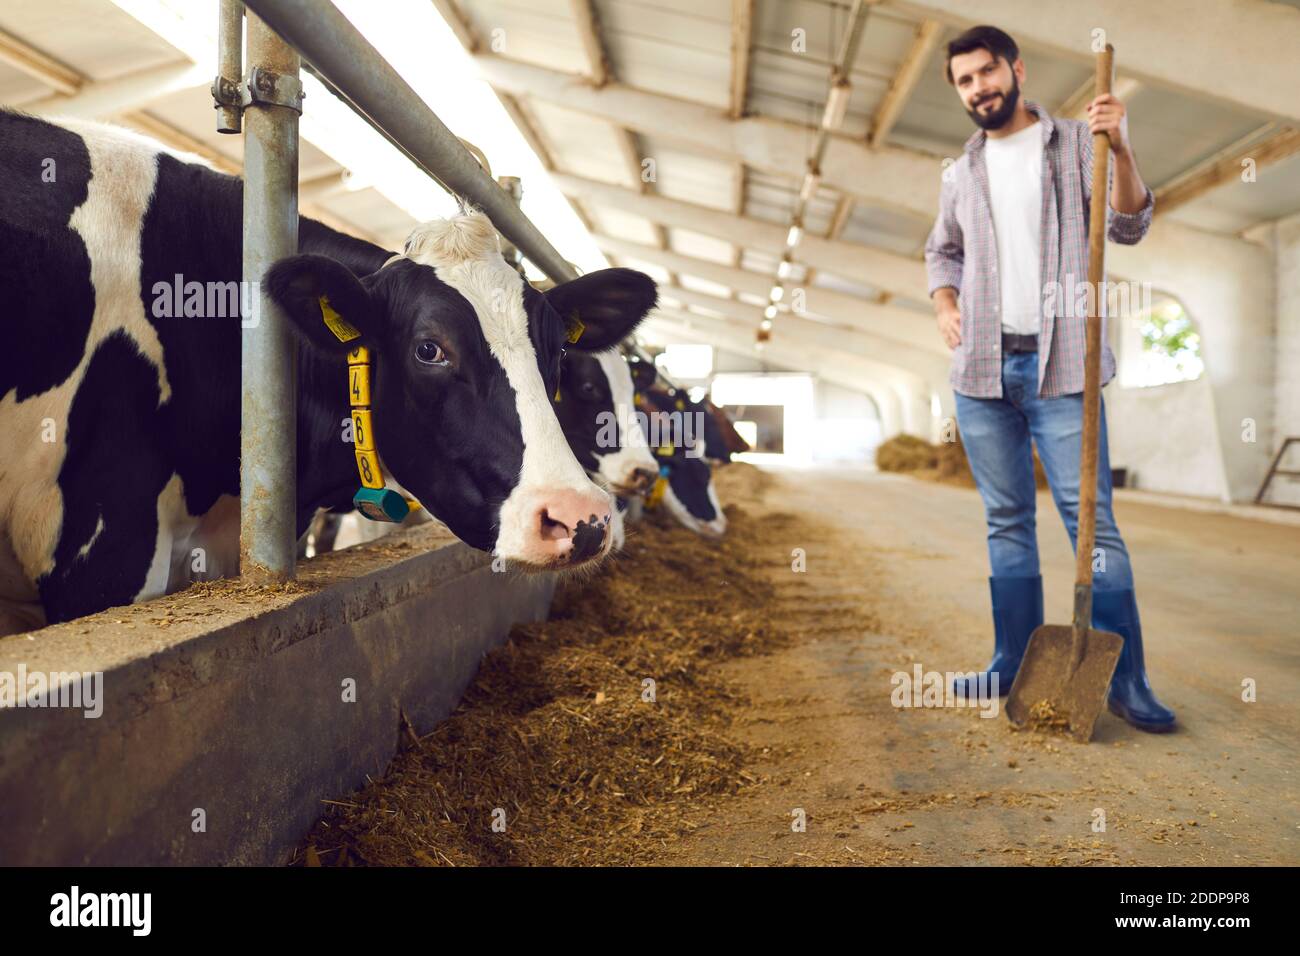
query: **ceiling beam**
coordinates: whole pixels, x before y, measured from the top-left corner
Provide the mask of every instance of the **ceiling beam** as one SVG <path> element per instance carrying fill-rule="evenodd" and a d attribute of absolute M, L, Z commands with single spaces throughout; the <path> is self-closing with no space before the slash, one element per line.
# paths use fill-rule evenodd
<path fill-rule="evenodd" d="M 1053 115 L 1082 121 L 1086 119 L 1086 109 L 1095 97 L 1095 78 L 1090 75 L 1058 108 Z M 1141 88 L 1141 84 L 1131 76 L 1124 75 L 1116 78 L 1112 87 L 1112 95 L 1126 105 Z"/>
<path fill-rule="evenodd" d="M 643 175 L 643 159 L 637 146 L 635 133 L 617 125 L 614 130 L 619 149 L 629 176 L 635 189 L 642 194 L 654 193 L 653 188 Z M 651 222 L 651 228 L 658 250 L 669 250 L 669 241 L 666 228 L 661 223 Z M 670 272 L 668 281 L 676 283 L 678 278 Z"/>
<path fill-rule="evenodd" d="M 929 390 L 937 390 L 947 385 L 950 364 L 947 358 L 864 333 L 858 329 L 832 325 L 783 311 L 772 322 L 772 326 L 789 332 L 805 345 L 833 352 L 841 352 L 878 363 L 917 376 L 925 381 Z M 763 308 L 676 286 L 660 285 L 659 292 L 661 299 L 670 299 L 685 305 L 707 309 L 718 313 L 752 334 L 756 332 L 763 317 Z"/>
<path fill-rule="evenodd" d="M 490 82 L 499 89 L 514 90 L 637 130 L 677 140 L 706 155 L 715 155 L 800 181 L 805 174 L 808 127 L 754 116 L 732 122 L 712 107 L 611 83 L 602 90 L 593 90 L 573 76 L 492 56 L 475 57 Z M 941 180 L 938 160 L 913 151 L 891 147 L 875 149 L 863 141 L 832 135 L 821 169 L 823 184 L 841 191 L 858 202 L 900 211 L 928 224 L 934 220 Z M 1265 158 L 1273 162 L 1285 152 L 1285 138 L 1265 152 Z M 804 243 L 817 238 L 805 236 Z"/>
<path fill-rule="evenodd" d="M 233 175 L 242 175 L 242 162 L 216 150 L 208 144 L 171 124 L 143 111 L 134 111 L 117 117 L 120 121 L 174 150 L 195 155 L 222 173 Z M 300 193 L 300 212 L 335 230 L 384 247 L 388 246 L 373 234 L 334 214 Z M 334 175 L 333 180 L 341 185 L 343 178 L 342 173 Z M 326 195 L 323 189 L 319 195 Z"/>
<path fill-rule="evenodd" d="M 119 115 L 116 119 L 142 133 L 175 150 L 197 156 L 220 172 L 238 176 L 242 170 L 242 163 L 210 146 L 173 125 L 146 112 L 137 110 Z"/>
<path fill-rule="evenodd" d="M 748 94 L 748 82 L 751 51 L 753 43 L 753 20 L 755 0 L 732 0 L 730 105 L 729 116 L 733 119 L 744 117 Z"/>
<path fill-rule="evenodd" d="M 143 69 L 111 80 L 84 83 L 73 95 L 56 95 L 25 105 L 22 109 L 35 115 L 95 119 L 140 109 L 176 91 L 208 85 L 212 80 L 212 71 L 190 62 Z"/>
<path fill-rule="evenodd" d="M 881 306 L 853 295 L 822 288 L 804 286 L 804 308 L 806 312 L 887 342 L 916 349 L 930 357 L 937 356 L 947 360 L 949 353 L 928 315 L 897 306 Z M 649 263 L 766 300 L 773 283 L 770 275 L 713 262 L 599 233 L 592 237 L 603 252 Z"/>
<path fill-rule="evenodd" d="M 593 0 L 570 0 L 570 6 L 586 61 L 586 75 L 596 89 L 602 87 L 611 80 L 608 56 L 602 40 L 598 16 L 594 8 Z"/>
<path fill-rule="evenodd" d="M 1155 213 L 1166 214 L 1226 184 L 1242 181 L 1243 162 L 1249 159 L 1253 160 L 1257 171 L 1300 152 L 1300 128 L 1269 124 L 1213 155 L 1155 190 Z"/>
<path fill-rule="evenodd" d="M 538 158 L 544 169 L 552 173 L 557 169 L 552 150 L 542 137 L 533 120 L 521 102 L 514 96 L 497 91 L 496 95 L 512 121 L 520 132 L 528 146 Z M 594 232 L 594 225 L 587 210 L 578 198 L 566 195 L 566 199 L 581 223 L 588 233 Z"/>
<path fill-rule="evenodd" d="M 743 162 L 734 163 L 732 199 L 732 211 L 735 216 L 739 217 L 743 216 L 745 206 L 748 174 L 747 169 Z M 741 267 L 744 257 L 745 245 L 736 241 L 733 245 L 733 265 L 737 268 Z M 734 289 L 732 293 L 733 298 L 737 297 L 737 293 Z"/>
<path fill-rule="evenodd" d="M 842 234 L 850 219 L 855 205 L 853 198 L 845 194 L 841 194 L 838 199 L 824 238 L 831 240 L 838 240 Z M 814 281 L 817 271 L 814 267 L 807 267 L 805 274 L 804 283 L 811 286 Z M 880 292 L 879 301 L 885 301 L 890 295 L 886 292 Z"/>
<path fill-rule="evenodd" d="M 0 62 L 6 63 L 49 87 L 59 94 L 70 95 L 77 93 L 85 83 L 85 78 L 82 74 L 10 33 L 0 29 Z"/>
<path fill-rule="evenodd" d="M 978 23 L 1002 23 L 1020 41 L 1090 65 L 1096 57 L 1091 49 L 1092 31 L 1102 26 L 1116 49 L 1116 61 L 1124 72 L 1145 83 L 1173 89 L 1253 113 L 1271 114 L 1286 123 L 1300 123 L 1300 101 L 1297 90 L 1296 51 L 1300 49 L 1300 9 L 1266 0 L 1234 0 L 1217 4 L 1188 0 L 1150 0 L 1139 4 L 1126 0 L 1093 0 L 1087 3 L 1030 3 L 1023 0 L 916 0 L 892 0 L 892 8 L 919 17 L 931 17 L 962 28 Z"/>
<path fill-rule="evenodd" d="M 802 182 L 807 169 L 810 126 L 756 115 L 733 121 L 713 106 L 638 89 L 614 81 L 597 90 L 577 76 L 493 55 L 478 54 L 474 58 L 485 79 L 499 91 L 556 104 L 642 133 L 671 139 L 700 152 Z M 823 183 L 871 204 L 931 222 L 937 209 L 942 168 L 940 158 L 897 147 L 874 149 L 861 138 L 835 134 L 830 136 L 820 168 Z"/>
<path fill-rule="evenodd" d="M 544 139 L 534 119 L 524 104 L 518 97 L 499 89 L 494 89 L 494 93 L 527 144 L 547 172 L 554 172 L 557 168 L 553 151 Z M 460 9 L 458 0 L 433 0 L 435 6 L 467 52 L 474 55 L 481 47 L 480 40 L 472 24 Z M 588 233 L 594 232 L 594 225 L 588 212 L 578 198 L 566 196 L 566 200 L 581 224 Z"/>
<path fill-rule="evenodd" d="M 889 88 L 879 105 L 873 118 L 868 139 L 871 145 L 878 148 L 884 146 L 893 128 L 904 109 L 909 98 L 922 76 L 922 72 L 934 51 L 942 34 L 942 24 L 937 20 L 925 19 L 919 25 L 910 48 L 897 70 Z"/>
<path fill-rule="evenodd" d="M 554 172 L 551 177 L 559 189 L 566 194 L 599 205 L 605 205 L 664 225 L 692 230 L 780 258 L 785 249 L 788 227 L 657 195 L 643 195 L 631 189 L 565 173 Z M 799 247 L 798 261 L 858 283 L 863 283 L 923 302 L 927 300 L 927 282 L 924 263 L 898 254 L 857 244 L 805 235 Z"/>
<path fill-rule="evenodd" d="M 451 29 L 464 48 L 471 53 L 477 52 L 480 45 L 477 35 L 468 19 L 461 9 L 457 0 L 432 0 L 434 7 Z"/>

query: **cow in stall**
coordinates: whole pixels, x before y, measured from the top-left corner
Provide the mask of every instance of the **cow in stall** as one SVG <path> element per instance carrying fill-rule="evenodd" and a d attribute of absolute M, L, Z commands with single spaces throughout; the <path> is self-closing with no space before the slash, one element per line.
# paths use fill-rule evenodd
<path fill-rule="evenodd" d="M 557 418 L 574 454 L 593 479 L 616 495 L 618 508 L 613 517 L 614 548 L 621 549 L 624 538 L 622 515 L 630 499 L 644 495 L 657 479 L 659 465 L 647 446 L 645 435 L 637 419 L 632 378 L 627 362 L 616 349 L 600 353 L 567 352 L 561 362 L 560 383 L 553 397 Z"/>
<path fill-rule="evenodd" d="M 665 388 L 649 387 L 636 392 L 640 420 L 659 463 L 659 477 L 647 498 L 647 508 L 663 506 L 680 524 L 705 537 L 718 538 L 725 534 L 727 521 L 718 500 L 708 459 L 708 443 L 703 433 L 707 413 L 690 407 L 684 394 L 671 394 Z"/>
<path fill-rule="evenodd" d="M 51 122 L 0 110 L 0 280 L 7 298 L 0 322 L 11 352 L 0 370 L 0 635 L 151 598 L 185 586 L 193 575 L 192 554 L 203 548 L 207 578 L 238 572 L 241 326 L 257 321 L 258 290 L 240 290 L 242 182 L 141 136 L 95 122 Z M 317 509 L 347 507 L 369 462 L 373 492 L 414 498 L 465 542 L 530 569 L 568 569 L 597 560 L 611 549 L 613 498 L 586 475 L 567 443 L 550 404 L 567 335 L 571 350 L 603 352 L 628 335 L 655 302 L 654 281 L 635 271 L 609 268 L 538 293 L 503 261 L 495 231 L 483 215 L 472 212 L 417 227 L 399 254 L 300 219 L 299 254 L 274 264 L 264 284 L 297 333 L 297 528 L 302 533 Z M 372 457 L 365 460 L 341 424 L 351 418 L 349 354 L 369 356 Z"/>

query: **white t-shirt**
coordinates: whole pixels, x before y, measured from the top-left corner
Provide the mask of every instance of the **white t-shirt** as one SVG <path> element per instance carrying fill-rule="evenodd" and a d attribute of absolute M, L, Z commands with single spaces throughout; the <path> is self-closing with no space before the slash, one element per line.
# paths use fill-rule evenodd
<path fill-rule="evenodd" d="M 1034 335 L 1040 331 L 1043 297 L 1041 286 L 1041 219 L 1043 142 L 1041 125 L 1036 122 L 1023 130 L 1003 138 L 986 137 L 984 149 L 997 251 L 1001 322 L 1004 332 Z"/>

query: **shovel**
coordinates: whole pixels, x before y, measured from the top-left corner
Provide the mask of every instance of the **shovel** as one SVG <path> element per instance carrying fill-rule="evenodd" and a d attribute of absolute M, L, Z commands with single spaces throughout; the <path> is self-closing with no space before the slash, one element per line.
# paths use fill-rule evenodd
<path fill-rule="evenodd" d="M 1042 625 L 1033 632 L 1007 700 L 1006 711 L 1012 725 L 1064 730 L 1075 740 L 1087 742 L 1105 702 L 1124 641 L 1120 635 L 1091 628 L 1093 584 L 1092 553 L 1095 540 L 1099 423 L 1101 332 L 1100 306 L 1107 221 L 1110 145 L 1106 133 L 1094 135 L 1094 164 L 1090 212 L 1088 281 L 1094 293 L 1086 322 L 1086 348 L 1073 625 Z M 1114 50 L 1109 44 L 1096 56 L 1095 95 L 1110 93 Z"/>

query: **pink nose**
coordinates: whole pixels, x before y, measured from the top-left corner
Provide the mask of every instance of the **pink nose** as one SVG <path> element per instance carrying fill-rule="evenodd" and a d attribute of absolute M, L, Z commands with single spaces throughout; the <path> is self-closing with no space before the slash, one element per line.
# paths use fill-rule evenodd
<path fill-rule="evenodd" d="M 609 541 L 612 505 L 608 495 L 598 491 L 591 493 L 569 490 L 552 493 L 544 498 L 534 513 L 534 532 L 536 536 L 529 550 L 534 552 L 539 563 L 576 565 L 603 554 Z"/>

